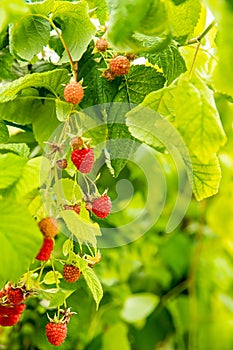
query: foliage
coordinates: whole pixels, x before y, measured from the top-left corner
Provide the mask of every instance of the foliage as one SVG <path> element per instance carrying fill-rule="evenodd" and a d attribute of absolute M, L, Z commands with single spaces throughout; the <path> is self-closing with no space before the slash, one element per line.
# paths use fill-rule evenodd
<path fill-rule="evenodd" d="M 27 301 L 27 308 L 18 324 L 11 328 L 0 327 L 0 347 L 8 349 L 49 349 L 45 334 L 45 326 L 48 321 L 46 313 L 51 317 L 69 307 L 78 314 L 72 316 L 66 341 L 61 345 L 61 349 L 95 350 L 214 349 L 231 350 L 233 346 L 232 317 L 232 273 L 233 155 L 232 150 L 233 80 L 231 62 L 233 43 L 232 30 L 233 8 L 230 1 L 205 0 L 93 0 L 83 1 L 61 0 L 27 1 L 19 0 L 3 1 L 0 6 L 0 205 L 0 238 L 2 250 L 0 257 L 0 289 L 8 282 L 26 286 L 32 295 Z M 56 218 L 59 231 L 51 258 L 45 263 L 35 259 L 44 239 L 37 224 L 47 216 Z M 95 164 L 89 175 L 78 172 L 70 160 L 72 150 L 71 139 L 81 136 L 86 146 L 94 148 Z M 91 214 L 90 202 L 107 191 L 112 201 L 112 213 L 104 220 Z M 63 98 L 64 87 L 70 80 L 82 82 L 85 96 L 79 105 L 72 105 Z M 130 72 L 125 75 L 113 76 L 109 68 L 110 59 L 118 55 L 126 55 L 131 62 Z M 75 265 L 81 272 L 81 278 L 73 284 L 66 283 L 62 274 L 64 263 Z M 101 51 L 95 45 L 99 38 L 107 39 L 109 49 Z M 69 166 L 62 170 L 56 162 L 66 157 Z M 78 214 L 73 208 L 78 205 Z"/>

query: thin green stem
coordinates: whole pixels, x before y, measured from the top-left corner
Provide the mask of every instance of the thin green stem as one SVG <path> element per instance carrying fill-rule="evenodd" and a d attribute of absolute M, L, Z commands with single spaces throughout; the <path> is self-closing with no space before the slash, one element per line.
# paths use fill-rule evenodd
<path fill-rule="evenodd" d="M 72 72 L 73 76 L 76 82 L 78 79 L 78 64 L 74 62 L 70 52 L 62 35 L 59 30 L 54 23 L 50 17 L 50 19 L 49 21 L 52 27 L 56 32 L 64 48 L 67 53 L 69 59 Z"/>
<path fill-rule="evenodd" d="M 189 80 L 191 77 L 193 72 L 194 66 L 197 58 L 198 52 L 201 44 L 199 41 L 198 44 L 197 44 L 193 60 L 189 73 Z"/>
<path fill-rule="evenodd" d="M 216 22 L 214 19 L 203 32 L 195 38 L 189 39 L 191 40 L 187 40 L 189 41 L 183 45 L 177 45 L 180 46 L 186 46 L 198 43 L 202 42 L 201 41 L 208 33 L 216 24 Z"/>

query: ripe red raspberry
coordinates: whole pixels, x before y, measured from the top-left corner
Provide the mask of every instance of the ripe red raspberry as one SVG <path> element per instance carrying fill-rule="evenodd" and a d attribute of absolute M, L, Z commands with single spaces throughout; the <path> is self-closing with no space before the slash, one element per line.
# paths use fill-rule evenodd
<path fill-rule="evenodd" d="M 49 342 L 53 345 L 58 346 L 62 344 L 66 337 L 67 333 L 67 326 L 65 323 L 61 323 L 49 322 L 46 326 L 46 335 L 47 337 Z"/>
<path fill-rule="evenodd" d="M 14 325 L 19 321 L 21 314 L 12 314 L 8 315 L 0 316 L 0 326 L 12 326 Z"/>
<path fill-rule="evenodd" d="M 72 151 L 71 155 L 71 159 L 74 164 L 79 171 L 83 173 L 88 173 L 92 170 L 94 163 L 94 153 L 92 148 L 84 148 L 82 149 L 76 149 Z"/>
<path fill-rule="evenodd" d="M 24 299 L 24 296 L 22 290 L 19 288 L 14 288 L 11 286 L 9 286 L 7 293 L 8 301 L 10 304 L 17 305 L 21 303 Z"/>
<path fill-rule="evenodd" d="M 57 160 L 57 166 L 61 169 L 66 169 L 68 164 L 67 159 L 63 158 L 65 159 L 61 159 Z"/>
<path fill-rule="evenodd" d="M 101 38 L 97 40 L 95 44 L 95 48 L 96 47 L 98 51 L 105 52 L 108 48 L 108 44 L 106 40 L 102 38 Z"/>
<path fill-rule="evenodd" d="M 101 197 L 93 200 L 92 203 L 92 211 L 97 217 L 102 218 L 102 219 L 107 217 L 110 213 L 112 205 L 111 206 L 111 201 L 110 197 L 106 195 L 102 195 Z"/>
<path fill-rule="evenodd" d="M 130 69 L 130 62 L 127 57 L 123 56 L 118 56 L 114 58 L 110 61 L 110 71 L 116 76 L 120 76 L 126 74 L 128 74 Z"/>
<path fill-rule="evenodd" d="M 77 82 L 71 82 L 65 86 L 64 93 L 64 97 L 67 102 L 74 104 L 79 104 L 83 98 L 84 96 L 84 92 L 83 88 L 81 84 Z"/>
<path fill-rule="evenodd" d="M 56 219 L 51 217 L 47 217 L 43 219 L 39 222 L 39 227 L 43 235 L 47 238 L 51 238 L 55 237 L 58 231 L 58 225 Z"/>
<path fill-rule="evenodd" d="M 63 270 L 63 276 L 66 281 L 66 282 L 70 283 L 74 283 L 75 282 L 80 278 L 81 274 L 80 270 L 76 266 L 65 264 Z"/>
<path fill-rule="evenodd" d="M 20 314 L 25 310 L 26 306 L 26 305 L 22 303 L 14 306 L 4 305 L 0 305 L 0 315 L 2 316 L 6 316 L 11 315 Z"/>
<path fill-rule="evenodd" d="M 54 246 L 54 240 L 50 238 L 44 238 L 43 244 L 39 252 L 36 257 L 36 259 L 41 261 L 45 261 L 49 260 L 51 254 Z"/>

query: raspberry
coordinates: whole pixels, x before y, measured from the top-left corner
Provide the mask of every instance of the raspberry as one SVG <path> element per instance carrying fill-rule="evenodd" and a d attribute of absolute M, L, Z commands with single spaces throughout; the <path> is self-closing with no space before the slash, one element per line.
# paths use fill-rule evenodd
<path fill-rule="evenodd" d="M 105 52 L 108 48 L 108 44 L 106 40 L 102 38 L 101 38 L 97 40 L 95 44 L 95 48 L 96 47 L 98 51 Z"/>
<path fill-rule="evenodd" d="M 128 74 L 130 69 L 130 62 L 127 57 L 123 56 L 118 56 L 114 58 L 110 61 L 110 71 L 116 76 L 120 76 L 126 74 Z"/>
<path fill-rule="evenodd" d="M 65 264 L 63 270 L 63 276 L 66 281 L 66 282 L 70 283 L 74 283 L 75 282 L 80 278 L 81 274 L 80 270 L 76 266 L 70 265 Z"/>
<path fill-rule="evenodd" d="M 74 104 L 79 104 L 83 98 L 84 96 L 84 92 L 83 88 L 81 84 L 77 82 L 71 82 L 65 86 L 64 93 L 64 97 L 67 102 Z"/>
<path fill-rule="evenodd" d="M 11 304 L 17 305 L 21 303 L 24 299 L 24 296 L 22 290 L 19 288 L 14 288 L 11 286 L 9 286 L 7 294 L 8 298 L 8 302 Z"/>
<path fill-rule="evenodd" d="M 92 206 L 91 210 L 97 217 L 101 218 L 105 218 L 110 214 L 111 208 L 112 207 L 110 197 L 106 195 L 102 195 L 101 197 L 93 200 L 92 202 Z M 88 206 L 87 207 L 88 209 Z"/>
<path fill-rule="evenodd" d="M 54 240 L 50 238 L 44 238 L 43 244 L 37 256 L 36 255 L 36 259 L 41 261 L 45 261 L 49 260 L 50 256 L 54 246 Z"/>
<path fill-rule="evenodd" d="M 53 345 L 58 346 L 62 344 L 66 337 L 67 333 L 67 325 L 63 323 L 61 323 L 49 322 L 46 326 L 46 335 L 48 339 L 49 343 L 50 343 Z"/>
<path fill-rule="evenodd" d="M 1 305 L 0 306 L 0 315 L 3 316 L 7 316 L 11 315 L 20 314 L 25 310 L 26 306 L 26 305 L 22 303 L 14 306 L 10 306 L 6 305 L 7 306 Z"/>
<path fill-rule="evenodd" d="M 21 314 L 11 314 L 13 315 L 1 316 L 0 317 L 0 326 L 12 326 L 18 322 L 20 318 Z"/>
<path fill-rule="evenodd" d="M 47 238 L 51 238 L 55 237 L 58 231 L 58 227 L 56 219 L 55 219 L 51 217 L 47 217 L 43 219 L 39 222 L 39 227 L 43 235 Z"/>
<path fill-rule="evenodd" d="M 61 169 L 66 169 L 68 164 L 67 159 L 59 159 L 61 160 L 57 160 L 57 166 Z"/>
<path fill-rule="evenodd" d="M 76 149 L 72 151 L 71 155 L 71 159 L 74 164 L 79 171 L 83 173 L 88 173 L 92 170 L 94 163 L 94 153 L 92 148 L 84 148 L 82 149 Z"/>

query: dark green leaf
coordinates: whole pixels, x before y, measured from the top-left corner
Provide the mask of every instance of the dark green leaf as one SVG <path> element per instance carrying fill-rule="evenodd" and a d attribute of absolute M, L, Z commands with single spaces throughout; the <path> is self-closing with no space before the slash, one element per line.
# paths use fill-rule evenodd
<path fill-rule="evenodd" d="M 4 143 L 8 141 L 9 137 L 9 132 L 7 127 L 4 122 L 5 121 L 0 120 L 0 143 Z"/>

